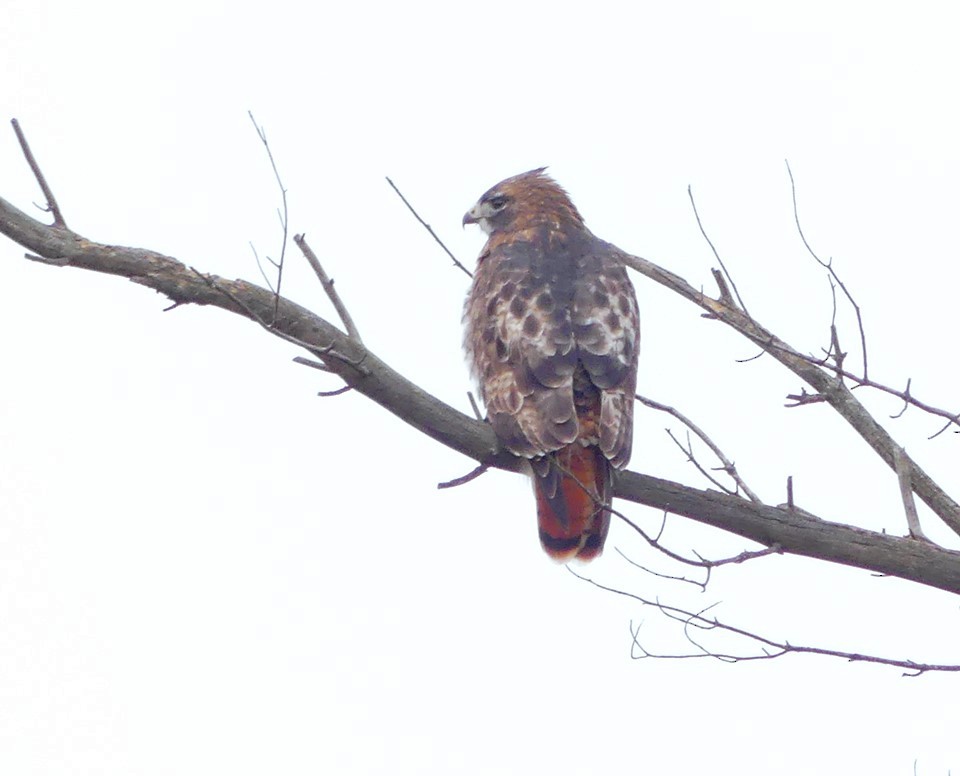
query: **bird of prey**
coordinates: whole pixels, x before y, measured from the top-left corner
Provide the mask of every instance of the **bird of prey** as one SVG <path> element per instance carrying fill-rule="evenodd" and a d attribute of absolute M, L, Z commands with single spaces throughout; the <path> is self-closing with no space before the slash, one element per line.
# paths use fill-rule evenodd
<path fill-rule="evenodd" d="M 495 434 L 505 448 L 529 461 L 535 490 L 540 540 L 544 550 L 556 560 L 590 560 L 600 555 L 609 528 L 613 470 L 625 467 L 631 454 L 634 399 L 640 331 L 637 300 L 619 249 L 591 234 L 565 190 L 540 168 L 508 178 L 488 190 L 462 219 L 464 224 L 478 224 L 487 236 L 464 308 L 465 350 Z"/>

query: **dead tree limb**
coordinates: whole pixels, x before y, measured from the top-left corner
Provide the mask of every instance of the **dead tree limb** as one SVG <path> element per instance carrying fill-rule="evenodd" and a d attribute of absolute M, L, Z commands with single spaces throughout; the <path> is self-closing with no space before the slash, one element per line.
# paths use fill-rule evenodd
<path fill-rule="evenodd" d="M 187 304 L 210 305 L 249 319 L 273 334 L 304 349 L 350 386 L 430 437 L 486 466 L 517 471 L 522 462 L 499 448 L 489 425 L 462 413 L 429 394 L 392 369 L 358 341 L 318 315 L 269 290 L 241 280 L 231 280 L 201 273 L 172 257 L 151 250 L 98 243 L 64 227 L 62 218 L 47 226 L 0 197 L 0 233 L 29 251 L 27 257 L 53 266 L 70 267 L 123 277 L 163 294 L 177 306 Z M 618 476 L 614 494 L 623 499 L 684 516 L 792 554 L 796 554 L 894 576 L 960 594 L 960 553 L 909 538 L 895 537 L 820 519 L 798 508 L 765 506 L 739 497 L 701 490 L 630 471 Z M 703 295 L 679 277 L 645 259 L 626 257 L 631 267 L 682 295 L 759 344 L 805 379 L 882 454 L 893 455 L 890 439 L 836 378 L 817 368 L 738 309 Z M 951 525 L 960 526 L 956 505 L 906 456 L 912 488 Z"/>
<path fill-rule="evenodd" d="M 710 658 L 729 663 L 776 659 L 789 654 L 811 654 L 844 659 L 850 662 L 869 663 L 904 668 L 904 676 L 916 677 L 928 672 L 960 672 L 960 665 L 924 663 L 906 659 L 890 658 L 871 654 L 791 644 L 787 641 L 775 640 L 752 631 L 720 621 L 716 616 L 707 616 L 707 612 L 715 608 L 715 604 L 696 612 L 671 605 L 597 582 L 589 577 L 583 576 L 568 567 L 571 574 L 601 590 L 623 596 L 655 609 L 666 618 L 683 624 L 685 638 L 696 651 L 681 653 L 654 653 L 640 643 L 640 627 L 630 623 L 632 642 L 631 656 L 637 659 L 685 659 Z M 710 631 L 723 632 L 741 638 L 744 642 L 756 645 L 760 650 L 751 654 L 736 654 L 706 646 L 699 635 Z"/>
<path fill-rule="evenodd" d="M 722 300 L 709 297 L 675 274 L 642 257 L 625 255 L 624 260 L 632 269 L 664 286 L 697 305 L 759 346 L 813 388 L 817 397 L 831 406 L 870 446 L 893 471 L 897 472 L 895 453 L 897 444 L 886 430 L 877 422 L 840 378 L 821 367 L 780 339 L 741 310 Z M 911 458 L 904 453 L 904 467 L 909 473 L 913 490 L 953 531 L 960 535 L 960 505 L 951 497 Z"/>
<path fill-rule="evenodd" d="M 636 399 L 646 406 L 666 413 L 676 418 L 690 430 L 711 450 L 721 463 L 720 469 L 730 476 L 738 488 L 752 501 L 760 504 L 761 500 L 756 494 L 746 483 L 737 470 L 735 465 L 724 453 L 721 449 L 703 430 L 675 408 L 661 403 L 647 397 L 636 395 Z M 688 454 L 693 459 L 692 452 Z"/>
<path fill-rule="evenodd" d="M 123 277 L 159 292 L 177 304 L 210 305 L 258 322 L 271 320 L 274 310 L 277 314 L 270 330 L 282 337 L 294 339 L 347 384 L 435 440 L 483 464 L 517 472 L 522 462 L 498 447 L 490 426 L 454 409 L 417 386 L 327 320 L 284 298 L 277 303 L 273 292 L 245 281 L 206 276 L 206 280 L 177 259 L 149 250 L 96 243 L 63 228 L 43 224 L 0 197 L 0 232 L 49 264 L 83 269 Z M 739 497 L 705 491 L 634 472 L 625 472 L 618 478 L 614 493 L 625 500 L 672 512 L 758 542 L 766 546 L 779 545 L 782 551 L 886 574 L 960 594 L 960 553 L 928 544 L 815 518 L 797 510 L 756 504 Z M 648 271 L 689 286 L 665 270 L 648 263 Z M 734 314 L 714 303 L 721 317 Z"/>

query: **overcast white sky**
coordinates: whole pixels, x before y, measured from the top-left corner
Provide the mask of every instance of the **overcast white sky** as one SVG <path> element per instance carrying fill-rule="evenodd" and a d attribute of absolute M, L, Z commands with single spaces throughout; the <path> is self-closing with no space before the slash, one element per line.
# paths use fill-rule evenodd
<path fill-rule="evenodd" d="M 539 551 L 532 498 L 522 478 L 495 472 L 454 491 L 434 486 L 473 467 L 357 395 L 317 399 L 337 382 L 291 362 L 297 351 L 248 323 L 213 309 L 162 310 L 167 301 L 124 280 L 30 264 L 10 241 L 0 242 L 0 774 L 513 774 L 548 773 L 913 774 L 942 774 L 960 768 L 956 675 L 902 679 L 898 671 L 809 657 L 756 663 L 630 660 L 629 622 L 642 623 L 645 645 L 670 652 L 686 645 L 656 614 L 582 584 Z M 704 222 L 755 316 L 796 346 L 810 352 L 825 344 L 831 306 L 827 282 L 798 242 L 783 159 L 791 160 L 807 237 L 840 271 L 865 311 L 873 375 L 956 410 L 956 302 L 960 189 L 957 16 L 954 4 L 772 3 L 407 3 L 69 3 L 5 0 L 0 114 L 20 118 L 73 229 L 94 240 L 158 249 L 209 272 L 258 280 L 250 246 L 276 257 L 278 192 L 246 111 L 264 123 L 289 193 L 291 229 L 308 233 L 375 353 L 435 394 L 466 411 L 468 380 L 460 350 L 460 310 L 467 285 L 383 182 L 389 174 L 464 262 L 472 263 L 484 240 L 459 219 L 486 187 L 508 175 L 548 163 L 597 234 L 709 288 L 713 258 L 697 232 L 685 190 L 692 184 Z M 827 408 L 783 409 L 799 382 L 768 359 L 741 364 L 755 349 L 650 281 L 637 279 L 644 327 L 640 392 L 677 406 L 712 433 L 767 502 L 780 503 L 791 474 L 800 505 L 827 518 L 904 533 L 895 479 Z M 705 594 L 633 570 L 613 549 L 670 571 L 616 524 L 605 557 L 585 570 L 595 579 L 696 608 L 722 600 L 718 615 L 779 639 L 930 661 L 959 662 L 960 618 L 956 597 L 802 559 L 770 558 L 719 571 Z M 639 412 L 632 469 L 706 486 L 665 436 L 666 417 Z M 925 440 L 937 426 L 914 411 L 889 427 L 930 472 L 957 496 L 957 436 Z M 41 198 L 9 130 L 0 130 L 0 195 L 27 210 Z M 750 545 L 673 517 L 665 534 L 673 549 L 720 557 Z M 332 315 L 311 273 L 292 256 L 284 287 L 293 299 Z M 899 409 L 897 402 L 870 397 L 881 420 Z M 655 529 L 660 515 L 632 506 L 629 515 Z M 844 311 L 841 334 L 852 350 L 856 333 Z M 932 536 L 950 541 L 926 512 L 921 515 Z"/>

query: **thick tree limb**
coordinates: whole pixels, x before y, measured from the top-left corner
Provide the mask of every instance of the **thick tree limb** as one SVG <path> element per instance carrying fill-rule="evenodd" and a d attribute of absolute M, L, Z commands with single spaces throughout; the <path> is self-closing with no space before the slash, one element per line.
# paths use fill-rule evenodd
<path fill-rule="evenodd" d="M 691 488 L 669 481 L 625 471 L 617 481 L 616 494 L 621 498 L 687 517 L 758 542 L 766 546 L 779 545 L 782 552 L 821 559 L 908 579 L 953 592 L 960 592 L 960 553 L 910 538 L 893 536 L 821 519 L 802 510 L 756 504 L 736 496 Z"/>
<path fill-rule="evenodd" d="M 868 412 L 841 379 L 813 363 L 805 356 L 792 348 L 739 309 L 724 301 L 707 296 L 676 275 L 645 259 L 635 256 L 626 256 L 626 262 L 631 268 L 686 298 L 755 343 L 811 386 L 823 400 L 832 406 L 861 436 L 893 471 L 897 472 L 896 443 L 889 434 Z M 960 506 L 914 461 L 904 452 L 903 465 L 908 473 L 914 491 L 953 531 L 960 535 Z"/>
<path fill-rule="evenodd" d="M 154 251 L 96 243 L 62 227 L 46 226 L 0 198 L 0 232 L 47 263 L 121 276 L 162 293 L 178 304 L 212 305 L 257 322 L 280 337 L 302 345 L 346 383 L 430 437 L 483 464 L 516 472 L 522 463 L 507 452 L 499 451 L 491 428 L 431 396 L 328 321 L 298 305 L 252 283 L 199 274 L 178 260 Z M 960 554 L 934 545 L 825 521 L 796 509 L 759 505 L 738 497 L 702 490 L 628 471 L 619 477 L 614 491 L 619 498 L 678 514 L 767 545 L 779 545 L 782 551 L 886 574 L 960 594 Z M 645 260 L 633 259 L 644 274 L 673 287 L 759 343 L 768 343 L 777 352 L 779 341 L 738 312 L 700 295 L 681 279 Z M 837 390 L 818 369 L 813 386 L 819 391 Z M 911 473 L 915 487 L 919 468 Z M 783 354 L 794 353 L 784 346 Z"/>

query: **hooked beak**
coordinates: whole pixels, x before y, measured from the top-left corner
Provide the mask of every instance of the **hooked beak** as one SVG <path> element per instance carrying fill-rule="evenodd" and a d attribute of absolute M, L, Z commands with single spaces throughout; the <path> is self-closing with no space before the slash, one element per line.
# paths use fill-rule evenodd
<path fill-rule="evenodd" d="M 465 213 L 462 220 L 462 226 L 464 229 L 466 225 L 471 224 L 477 224 L 479 220 L 476 213 L 477 208 L 475 206 Z"/>

